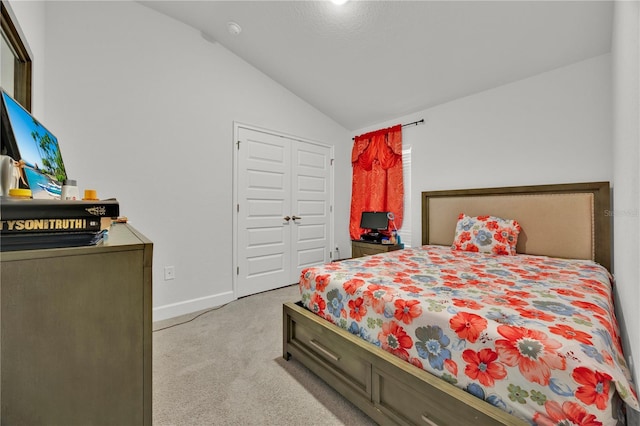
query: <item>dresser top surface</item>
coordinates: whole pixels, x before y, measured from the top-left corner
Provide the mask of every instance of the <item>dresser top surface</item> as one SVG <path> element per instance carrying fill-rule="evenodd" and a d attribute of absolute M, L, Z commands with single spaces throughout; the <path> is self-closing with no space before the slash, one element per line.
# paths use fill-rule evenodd
<path fill-rule="evenodd" d="M 110 226 L 107 237 L 99 245 L 56 248 L 27 250 L 5 251 L 0 253 L 0 259 L 2 262 L 28 259 L 91 254 L 96 254 L 104 252 L 141 249 L 148 245 L 152 245 L 151 241 L 128 224 L 124 223 L 115 223 Z"/>

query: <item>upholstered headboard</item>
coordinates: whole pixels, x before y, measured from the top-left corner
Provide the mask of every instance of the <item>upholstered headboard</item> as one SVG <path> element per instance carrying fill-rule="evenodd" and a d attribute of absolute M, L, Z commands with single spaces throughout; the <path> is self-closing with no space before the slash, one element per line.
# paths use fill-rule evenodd
<path fill-rule="evenodd" d="M 422 192 L 422 209 L 423 215 L 422 244 L 451 245 L 454 238 L 456 222 L 459 214 L 464 213 L 470 216 L 488 215 L 517 220 L 522 228 L 518 239 L 517 253 L 544 255 L 564 258 L 587 259 L 594 260 L 610 270 L 611 266 L 611 216 L 610 188 L 608 182 L 585 183 L 453 190 Z"/>

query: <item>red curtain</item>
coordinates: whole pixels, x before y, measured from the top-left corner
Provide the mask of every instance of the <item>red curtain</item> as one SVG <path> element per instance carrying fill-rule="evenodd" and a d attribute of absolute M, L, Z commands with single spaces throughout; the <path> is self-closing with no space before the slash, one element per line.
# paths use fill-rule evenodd
<path fill-rule="evenodd" d="M 356 137 L 352 152 L 353 177 L 352 184 L 352 197 L 350 219 L 350 233 L 351 239 L 357 240 L 364 231 L 359 227 L 362 211 L 385 211 L 392 212 L 395 217 L 394 223 L 398 229 L 402 226 L 403 212 L 403 196 L 402 141 L 401 124 L 385 129 L 379 130 Z"/>

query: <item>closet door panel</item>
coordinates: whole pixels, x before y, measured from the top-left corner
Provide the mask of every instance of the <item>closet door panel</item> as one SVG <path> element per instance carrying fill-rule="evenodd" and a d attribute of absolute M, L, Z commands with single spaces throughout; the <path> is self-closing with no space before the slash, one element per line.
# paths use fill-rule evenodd
<path fill-rule="evenodd" d="M 240 297 L 276 288 L 288 283 L 290 275 L 290 251 L 291 229 L 290 223 L 283 218 L 290 214 L 291 174 L 290 168 L 291 158 L 291 149 L 286 140 L 269 134 L 244 129 L 240 129 L 240 143 L 238 147 L 238 218 L 237 239 L 238 243 L 237 296 Z"/>
<path fill-rule="evenodd" d="M 298 218 L 294 220 L 292 232 L 292 248 L 293 252 L 292 279 L 296 283 L 303 268 L 329 262 L 330 226 L 330 202 L 331 152 L 329 147 L 297 141 L 293 147 L 292 160 L 293 186 L 292 201 L 293 215 Z"/>

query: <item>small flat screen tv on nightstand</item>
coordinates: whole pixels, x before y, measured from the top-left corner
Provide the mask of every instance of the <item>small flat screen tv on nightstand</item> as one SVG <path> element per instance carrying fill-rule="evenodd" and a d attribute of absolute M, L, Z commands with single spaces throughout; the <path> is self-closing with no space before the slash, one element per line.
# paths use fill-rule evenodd
<path fill-rule="evenodd" d="M 388 229 L 388 212 L 362 212 L 360 224 L 360 228 L 367 230 L 370 230 L 366 233 L 361 235 L 361 239 L 368 241 L 380 242 L 382 239 L 380 232 Z"/>

